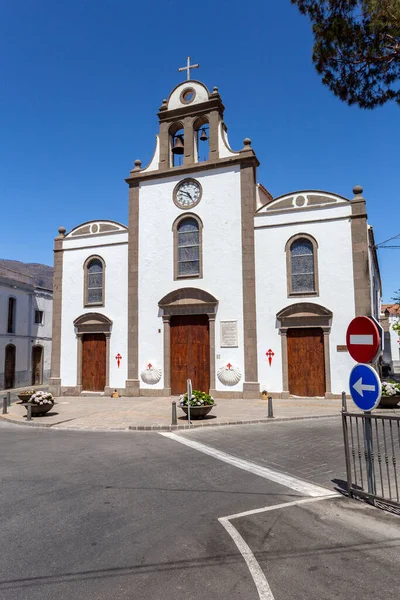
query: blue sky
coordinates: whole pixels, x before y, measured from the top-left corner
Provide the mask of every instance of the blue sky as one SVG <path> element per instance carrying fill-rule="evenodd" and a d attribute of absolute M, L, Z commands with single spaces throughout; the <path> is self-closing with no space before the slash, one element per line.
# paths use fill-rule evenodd
<path fill-rule="evenodd" d="M 399 169 L 400 109 L 391 104 L 370 112 L 341 103 L 322 84 L 311 63 L 312 37 L 310 24 L 288 0 L 203 0 L 199 1 L 155 0 L 141 3 L 125 0 L 14 0 L 0 4 L 0 61 L 1 83 L 0 106 L 0 196 L 3 209 L 1 224 L 0 257 L 52 264 L 53 239 L 60 224 L 68 229 L 87 220 L 104 217 L 127 223 L 127 187 L 124 180 L 137 157 L 146 164 L 152 156 L 158 126 L 156 112 L 173 87 L 185 78 L 176 68 L 184 65 L 187 54 L 202 67 L 192 73 L 210 88 L 217 85 L 226 108 L 225 116 L 232 148 L 241 148 L 244 137 L 250 137 L 261 164 L 257 177 L 275 196 L 305 188 L 329 190 L 351 198 L 354 185 L 363 185 L 370 223 L 374 226 L 377 243 L 399 233 Z M 398 265 L 399 250 L 379 250 L 385 301 L 390 301 L 394 291 L 400 287 Z"/>

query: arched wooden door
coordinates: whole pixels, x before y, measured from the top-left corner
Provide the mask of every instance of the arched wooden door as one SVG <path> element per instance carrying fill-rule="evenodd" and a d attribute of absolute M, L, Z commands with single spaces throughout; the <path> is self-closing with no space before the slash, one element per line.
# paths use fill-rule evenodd
<path fill-rule="evenodd" d="M 43 346 L 33 346 L 32 351 L 32 367 L 31 365 L 32 371 L 32 375 L 31 379 L 32 385 L 41 385 L 43 382 Z"/>
<path fill-rule="evenodd" d="M 5 351 L 5 357 L 4 380 L 4 388 L 6 389 L 15 388 L 15 374 L 16 352 L 16 347 L 12 344 L 7 344 Z"/>
<path fill-rule="evenodd" d="M 181 316 L 173 316 L 170 323 L 171 329 L 171 392 L 173 395 L 185 393 L 187 386 L 187 379 L 191 379 L 193 389 L 209 393 L 210 381 L 210 352 L 209 321 L 207 315 L 183 315 Z"/>
<path fill-rule="evenodd" d="M 82 341 L 82 389 L 85 391 L 103 391 L 106 384 L 106 338 L 104 333 L 94 333 L 92 334 L 84 334 Z"/>
<path fill-rule="evenodd" d="M 322 328 L 294 328 L 287 331 L 288 364 L 289 393 L 296 396 L 311 397 L 324 397 L 326 390 L 325 366 L 324 349 L 324 338 Z"/>

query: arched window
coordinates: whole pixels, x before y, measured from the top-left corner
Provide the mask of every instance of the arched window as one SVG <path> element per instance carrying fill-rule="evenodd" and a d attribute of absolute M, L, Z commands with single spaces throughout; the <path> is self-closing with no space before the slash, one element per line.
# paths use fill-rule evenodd
<path fill-rule="evenodd" d="M 105 279 L 105 262 L 99 257 L 91 257 L 84 263 L 85 281 L 84 285 L 85 287 L 85 305 L 104 305 Z"/>
<path fill-rule="evenodd" d="M 7 329 L 7 333 L 15 333 L 15 326 L 16 304 L 16 299 L 13 297 L 9 297 L 8 302 L 8 314 Z"/>
<path fill-rule="evenodd" d="M 174 223 L 173 231 L 174 229 L 175 278 L 198 278 L 202 277 L 202 261 L 201 236 L 202 224 L 199 218 L 193 215 L 181 217 Z"/>
<path fill-rule="evenodd" d="M 311 236 L 300 234 L 291 238 L 286 245 L 288 280 L 288 295 L 303 296 L 318 295 L 318 281 L 317 252 L 318 246 L 316 241 Z"/>

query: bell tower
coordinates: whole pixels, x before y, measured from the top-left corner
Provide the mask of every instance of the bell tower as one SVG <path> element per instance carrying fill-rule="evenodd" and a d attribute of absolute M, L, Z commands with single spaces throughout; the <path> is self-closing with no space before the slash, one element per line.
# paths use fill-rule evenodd
<path fill-rule="evenodd" d="M 156 363 L 163 373 L 157 388 L 160 394 L 169 395 L 176 385 L 178 355 L 172 337 L 177 330 L 179 317 L 185 317 L 183 327 L 197 327 L 192 318 L 198 316 L 200 332 L 202 315 L 207 314 L 209 336 L 207 357 L 201 364 L 212 394 L 222 397 L 259 397 L 256 316 L 254 234 L 254 216 L 256 209 L 256 172 L 259 162 L 247 137 L 241 150 L 230 149 L 224 117 L 224 107 L 217 87 L 211 91 L 201 82 L 191 78 L 190 70 L 198 67 L 187 60 L 187 80 L 177 85 L 162 103 L 158 111 L 159 127 L 154 154 L 149 164 L 143 168 L 140 159 L 136 161 L 126 180 L 129 188 L 128 303 L 128 378 L 125 385 L 129 395 L 150 394 L 155 392 L 141 377 L 143 365 Z M 223 362 L 236 364 L 242 378 L 233 391 L 223 385 L 216 375 Z M 177 301 L 165 307 L 161 301 L 171 293 L 178 294 Z M 221 339 L 223 327 L 235 330 L 232 339 Z M 211 303 L 201 303 L 204 292 L 214 299 Z M 182 363 L 187 366 L 192 363 L 188 353 Z"/>

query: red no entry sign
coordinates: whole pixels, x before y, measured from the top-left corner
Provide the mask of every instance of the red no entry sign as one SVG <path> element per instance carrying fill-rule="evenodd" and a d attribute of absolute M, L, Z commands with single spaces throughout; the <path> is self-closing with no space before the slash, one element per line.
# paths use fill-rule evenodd
<path fill-rule="evenodd" d="M 346 342 L 348 350 L 353 359 L 360 363 L 368 363 L 374 360 L 380 347 L 380 336 L 378 328 L 373 321 L 369 317 L 361 316 L 353 319 L 347 329 Z"/>

